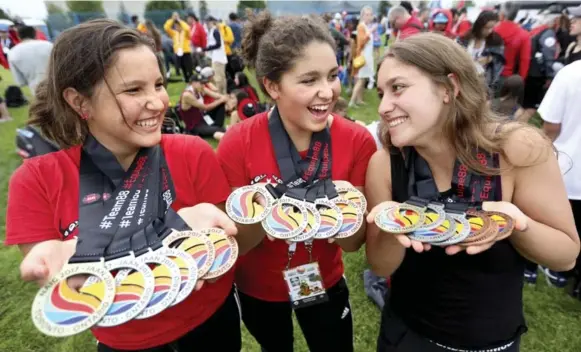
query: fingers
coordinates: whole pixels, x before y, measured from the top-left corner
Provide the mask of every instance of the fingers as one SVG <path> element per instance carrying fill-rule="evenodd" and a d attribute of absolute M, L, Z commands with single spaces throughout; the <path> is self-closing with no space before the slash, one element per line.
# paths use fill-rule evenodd
<path fill-rule="evenodd" d="M 424 245 L 422 242 L 414 240 L 411 240 L 411 247 L 418 253 L 422 253 L 424 250 Z"/>
<path fill-rule="evenodd" d="M 382 203 L 381 203 L 374 207 L 369 213 L 366 218 L 368 223 L 373 223 L 376 215 L 381 211 L 393 205 L 399 204 L 396 202 L 391 201 L 387 201 Z"/>
<path fill-rule="evenodd" d="M 217 211 L 214 217 L 213 221 L 214 223 L 213 227 L 217 227 L 223 229 L 228 236 L 232 236 L 236 235 L 238 231 L 234 222 L 228 216 L 228 215 L 221 211 Z"/>
<path fill-rule="evenodd" d="M 470 246 L 466 248 L 466 253 L 470 255 L 473 255 L 478 254 L 487 250 L 493 246 L 495 242 L 493 242 L 488 244 L 479 246 Z"/>
<path fill-rule="evenodd" d="M 456 245 L 452 245 L 445 248 L 445 250 L 446 254 L 450 255 L 454 255 L 464 250 L 462 247 Z"/>
<path fill-rule="evenodd" d="M 199 280 L 196 282 L 195 291 L 197 291 L 201 290 L 204 285 L 205 281 L 206 280 Z"/>
<path fill-rule="evenodd" d="M 26 255 L 21 264 L 20 267 L 21 278 L 25 281 L 46 281 L 49 277 L 50 271 L 48 266 L 42 257 L 35 255 L 35 252 L 31 251 Z"/>
<path fill-rule="evenodd" d="M 268 234 L 266 234 L 266 237 L 271 241 L 275 241 L 276 239 Z"/>

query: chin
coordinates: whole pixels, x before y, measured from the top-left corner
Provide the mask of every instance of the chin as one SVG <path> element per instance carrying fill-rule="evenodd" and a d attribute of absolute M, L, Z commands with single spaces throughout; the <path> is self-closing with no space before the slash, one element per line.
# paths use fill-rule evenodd
<path fill-rule="evenodd" d="M 134 139 L 136 145 L 143 148 L 147 148 L 152 147 L 161 143 L 162 135 L 161 130 L 157 132 L 144 135 L 137 135 Z"/>

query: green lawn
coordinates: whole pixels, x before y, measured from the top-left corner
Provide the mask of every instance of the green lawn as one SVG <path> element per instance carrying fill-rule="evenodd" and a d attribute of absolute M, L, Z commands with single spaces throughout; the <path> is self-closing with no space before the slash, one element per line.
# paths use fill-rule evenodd
<path fill-rule="evenodd" d="M 15 248 L 0 247 L 0 291 L 2 302 L 0 306 L 0 352 L 56 351 L 61 352 L 95 351 L 95 340 L 87 333 L 64 339 L 49 338 L 37 332 L 31 322 L 29 310 L 36 290 L 34 285 L 21 282 L 18 269 L 21 256 Z M 525 310 L 530 328 L 529 332 L 525 337 L 523 351 L 530 352 L 581 352 L 581 304 L 567 296 L 562 290 L 552 289 L 541 280 L 536 286 L 528 286 L 525 290 Z M 363 290 L 362 271 L 367 267 L 363 249 L 358 253 L 345 255 L 346 273 L 350 286 L 355 328 L 355 351 L 374 351 L 379 321 L 379 312 L 367 299 Z M 20 163 L 20 159 L 14 152 L 15 128 L 24 124 L 27 117 L 27 107 L 11 110 L 14 122 L 0 124 L 0 233 L 4 233 L 7 185 L 11 173 Z M 377 96 L 374 91 L 366 91 L 367 106 L 348 111 L 351 117 L 368 122 L 374 121 L 377 117 L 376 107 L 378 103 Z M 243 339 L 244 351 L 259 351 L 258 347 L 251 336 L 245 330 Z M 168 89 L 174 103 L 183 88 L 183 83 L 174 83 Z M 0 91 L 4 92 L 11 79 L 8 71 L 0 70 L 3 79 L 0 83 Z M 303 338 L 297 333 L 297 351 L 307 351 Z"/>

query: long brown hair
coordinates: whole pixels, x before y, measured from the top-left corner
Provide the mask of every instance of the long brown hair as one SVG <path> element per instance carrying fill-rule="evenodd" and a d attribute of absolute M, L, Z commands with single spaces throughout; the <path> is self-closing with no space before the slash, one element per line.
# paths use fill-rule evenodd
<path fill-rule="evenodd" d="M 78 145 L 83 143 L 88 133 L 88 127 L 86 121 L 82 120 L 78 114 L 64 99 L 63 93 L 68 87 L 73 88 L 89 99 L 93 95 L 95 86 L 104 80 L 106 72 L 115 62 L 119 50 L 137 47 L 143 45 L 153 50 L 151 40 L 137 31 L 112 20 L 99 19 L 84 23 L 66 30 L 57 37 L 52 50 L 45 79 L 39 83 L 36 89 L 36 98 L 29 111 L 29 123 L 39 127 L 43 135 L 54 141 L 62 148 Z"/>
<path fill-rule="evenodd" d="M 461 162 L 473 171 L 485 174 L 500 174 L 500 168 L 494 168 L 483 166 L 477 158 L 475 150 L 481 149 L 493 153 L 498 153 L 507 161 L 509 169 L 513 167 L 507 159 L 504 148 L 513 131 L 524 128 L 535 129 L 523 123 L 509 122 L 492 112 L 487 103 L 487 90 L 482 80 L 479 76 L 470 55 L 458 44 L 442 35 L 431 33 L 421 33 L 397 42 L 389 47 L 381 62 L 387 57 L 394 58 L 401 62 L 418 68 L 432 79 L 435 84 L 443 86 L 450 91 L 454 91 L 454 87 L 448 75 L 453 74 L 457 80 L 459 87 L 459 92 L 458 96 L 451 95 L 449 116 L 445 120 L 443 131 L 444 136 L 452 144 L 457 157 Z M 387 126 L 382 119 L 380 126 L 380 138 L 385 147 L 393 151 Z"/>
<path fill-rule="evenodd" d="M 145 21 L 145 26 L 147 30 L 147 35 L 149 35 L 153 40 L 157 51 L 161 51 L 162 49 L 162 39 L 161 34 L 160 32 L 152 21 L 148 19 L 148 20 Z"/>

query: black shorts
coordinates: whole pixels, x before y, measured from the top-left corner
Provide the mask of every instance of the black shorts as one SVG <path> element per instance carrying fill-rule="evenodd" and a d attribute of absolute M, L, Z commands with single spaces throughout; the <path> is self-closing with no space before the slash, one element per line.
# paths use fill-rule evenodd
<path fill-rule="evenodd" d="M 522 105 L 524 109 L 537 109 L 544 97 L 546 92 L 546 88 L 545 87 L 547 80 L 546 78 L 532 77 L 527 77 L 525 82 L 524 93 L 524 99 Z"/>
<path fill-rule="evenodd" d="M 187 352 L 192 351 L 193 347 L 196 351 L 241 352 L 241 333 L 240 310 L 236 290 L 233 288 L 223 304 L 209 319 L 183 336 L 169 344 L 143 350 L 140 352 Z M 97 352 L 127 352 L 124 350 L 120 350 L 112 348 L 99 342 Z"/>
<path fill-rule="evenodd" d="M 345 280 L 341 279 L 337 284 L 326 290 L 329 297 L 329 301 L 295 310 L 296 317 L 311 352 L 353 352 L 353 326 L 351 308 L 349 301 L 349 292 Z M 263 352 L 294 352 L 294 341 L 291 302 L 271 302 L 258 299 L 239 292 L 243 320 L 246 327 L 261 346 Z"/>

